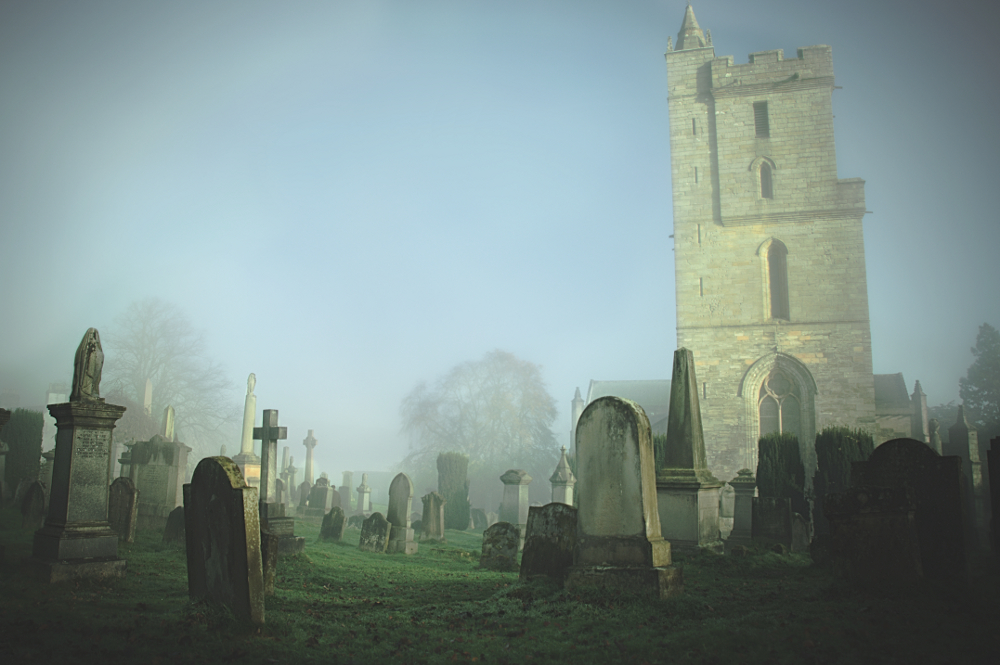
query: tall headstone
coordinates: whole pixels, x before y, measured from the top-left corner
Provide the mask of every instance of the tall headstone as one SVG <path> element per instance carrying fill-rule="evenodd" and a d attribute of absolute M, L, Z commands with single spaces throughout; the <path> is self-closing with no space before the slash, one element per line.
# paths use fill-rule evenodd
<path fill-rule="evenodd" d="M 370 498 L 371 492 L 371 488 L 368 484 L 368 474 L 363 472 L 361 484 L 357 488 L 358 501 L 357 508 L 357 514 L 362 515 L 367 514 L 371 509 L 371 503 Z"/>
<path fill-rule="evenodd" d="M 153 436 L 149 441 L 136 442 L 131 448 L 129 461 L 130 477 L 139 493 L 139 503 L 137 517 L 137 525 L 139 529 L 162 530 L 171 511 L 183 504 L 183 490 L 184 478 L 187 468 L 187 458 L 192 449 L 182 443 L 169 439 L 161 433 Z"/>
<path fill-rule="evenodd" d="M 729 484 L 733 489 L 734 496 L 733 503 L 733 526 L 726 543 L 727 550 L 737 545 L 746 547 L 752 543 L 752 529 L 753 501 L 756 488 L 756 482 L 753 473 L 750 469 L 741 469 Z"/>
<path fill-rule="evenodd" d="M 573 562 L 573 552 L 576 546 L 577 528 L 577 509 L 560 502 L 554 502 L 542 507 L 530 507 L 519 577 L 523 582 L 533 577 L 546 576 L 562 582 Z"/>
<path fill-rule="evenodd" d="M 923 393 L 919 379 L 917 380 L 910 400 L 913 410 L 911 417 L 911 429 L 912 437 L 930 445 L 929 416 L 926 394 Z"/>
<path fill-rule="evenodd" d="M 956 423 L 949 428 L 949 442 L 943 446 L 943 454 L 947 456 L 952 455 L 961 457 L 966 486 L 966 495 L 967 509 L 971 518 L 977 542 L 985 546 L 987 542 L 988 525 L 986 521 L 986 515 L 982 468 L 979 451 L 978 432 L 968 421 L 963 406 L 959 405 Z"/>
<path fill-rule="evenodd" d="M 113 428 L 125 411 L 125 407 L 109 404 L 98 394 L 104 358 L 97 329 L 89 328 L 76 352 L 70 402 L 48 405 L 48 410 L 56 420 L 57 434 L 50 503 L 44 527 L 35 532 L 32 560 L 44 580 L 51 581 L 91 577 L 118 577 L 124 575 L 126 562 L 118 557 L 118 537 L 108 522 L 108 487 L 111 481 L 109 461 Z"/>
<path fill-rule="evenodd" d="M 195 470 L 190 484 L 184 486 L 187 565 L 190 598 L 229 607 L 237 617 L 258 624 L 264 623 L 264 588 L 257 489 L 248 486 L 234 461 L 224 457 L 202 459 Z"/>
<path fill-rule="evenodd" d="M 320 533 L 320 539 L 324 541 L 341 541 L 346 521 L 345 512 L 338 506 L 334 506 L 327 515 L 324 516 Z"/>
<path fill-rule="evenodd" d="M 39 477 L 45 493 L 46 500 L 48 503 L 52 482 L 52 477 L 54 466 L 55 451 L 51 450 L 42 452 L 43 461 L 40 468 Z M 113 468 L 110 476 L 113 476 Z"/>
<path fill-rule="evenodd" d="M 387 549 L 389 537 L 390 525 L 388 521 L 381 513 L 375 512 L 364 520 L 361 529 L 361 534 L 359 540 L 359 549 L 362 551 L 376 553 L 385 553 Z"/>
<path fill-rule="evenodd" d="M 662 450 L 658 451 L 656 477 L 658 506 L 662 535 L 676 551 L 692 553 L 704 548 L 719 552 L 723 550 L 719 525 L 719 494 L 722 483 L 716 479 L 708 469 L 700 410 L 699 393 L 692 350 L 681 348 L 674 352 L 666 443 Z"/>
<path fill-rule="evenodd" d="M 112 482 L 109 491 L 109 522 L 111 527 L 118 535 L 119 540 L 129 543 L 134 542 L 137 521 L 138 499 L 138 491 L 130 478 L 119 477 Z"/>
<path fill-rule="evenodd" d="M 683 585 L 681 571 L 671 566 L 671 545 L 661 537 L 651 431 L 648 419 L 639 404 L 616 397 L 602 397 L 588 405 L 577 424 L 577 474 L 579 487 L 577 525 L 577 541 L 573 565 L 566 579 L 566 589 L 586 587 L 611 588 L 666 597 L 680 593 Z"/>
<path fill-rule="evenodd" d="M 342 485 L 338 488 L 342 501 L 342 507 L 346 514 L 351 511 L 352 503 L 353 472 L 349 471 L 344 471 L 342 474 Z"/>
<path fill-rule="evenodd" d="M 261 440 L 260 485 L 259 499 L 262 507 L 262 515 L 266 515 L 266 504 L 275 504 L 280 502 L 276 490 L 277 468 L 277 441 L 287 439 L 287 428 L 278 426 L 278 410 L 268 409 L 263 412 L 262 426 L 253 430 L 253 438 Z"/>
<path fill-rule="evenodd" d="M 421 518 L 421 541 L 432 541 L 445 542 L 444 523 L 444 499 L 438 492 L 430 492 L 422 497 L 423 510 Z"/>
<path fill-rule="evenodd" d="M 576 479 L 571 469 L 567 455 L 566 447 L 561 447 L 561 457 L 553 474 L 549 479 L 552 489 L 552 502 L 565 504 L 571 506 L 573 505 L 573 493 Z"/>
<path fill-rule="evenodd" d="M 510 469 L 499 478 L 505 486 L 500 511 L 500 521 L 510 523 L 517 526 L 521 535 L 521 546 L 523 547 L 524 537 L 528 515 L 529 503 L 528 486 L 533 479 L 525 470 Z"/>
<path fill-rule="evenodd" d="M 272 562 L 274 558 L 270 556 L 273 545 L 277 547 L 275 556 L 296 553 L 303 551 L 306 539 L 294 536 L 294 517 L 285 515 L 285 504 L 281 503 L 277 488 L 277 441 L 287 439 L 287 428 L 278 425 L 278 410 L 269 409 L 263 411 L 262 426 L 253 430 L 253 437 L 262 441 L 261 449 L 259 505 L 265 579 L 265 588 L 269 596 L 273 589 Z"/>
<path fill-rule="evenodd" d="M 291 494 L 289 504 L 292 505 L 297 505 L 299 501 L 299 486 L 297 482 L 297 473 L 298 469 L 294 466 L 294 457 L 290 455 L 287 470 L 288 477 L 286 482 Z"/>
<path fill-rule="evenodd" d="M 44 487 L 40 481 L 32 481 L 28 487 L 21 500 L 20 508 L 22 515 L 22 529 L 29 529 L 33 531 L 41 528 L 44 524 L 46 512 L 45 511 L 46 505 Z"/>
<path fill-rule="evenodd" d="M 239 467 L 243 477 L 250 486 L 257 487 L 260 481 L 260 470 L 261 460 L 254 452 L 254 424 L 256 409 L 256 397 L 253 392 L 256 384 L 255 374 L 251 373 L 248 377 L 244 412 L 241 435 L 241 448 L 239 453 L 231 458 Z"/>
<path fill-rule="evenodd" d="M 417 552 L 418 546 L 414 539 L 414 531 L 411 527 L 410 515 L 412 506 L 413 486 L 412 482 L 405 473 L 398 473 L 390 484 L 389 495 L 389 503 L 386 517 L 391 526 L 387 551 L 393 553 L 413 554 Z"/>
<path fill-rule="evenodd" d="M 314 471 L 313 450 L 318 442 L 313 435 L 313 430 L 309 429 L 307 436 L 302 442 L 306 449 L 306 457 L 304 475 L 304 481 L 312 486 L 314 482 Z"/>

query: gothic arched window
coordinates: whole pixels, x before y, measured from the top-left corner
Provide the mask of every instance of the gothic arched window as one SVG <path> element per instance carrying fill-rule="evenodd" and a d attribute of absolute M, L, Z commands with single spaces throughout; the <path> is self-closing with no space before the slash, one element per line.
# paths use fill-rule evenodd
<path fill-rule="evenodd" d="M 773 199 L 773 192 L 772 169 L 770 165 L 765 161 L 761 163 L 759 172 L 760 188 L 760 197 L 766 199 Z"/>
<path fill-rule="evenodd" d="M 760 429 L 760 437 L 772 433 L 792 433 L 801 438 L 801 411 L 799 391 L 794 382 L 779 370 L 775 369 L 762 384 L 758 396 L 758 406 Z"/>
<path fill-rule="evenodd" d="M 787 262 L 786 260 L 787 250 L 782 242 L 775 240 L 770 245 L 767 251 L 767 266 L 770 309 L 771 318 L 790 320 L 788 289 Z"/>

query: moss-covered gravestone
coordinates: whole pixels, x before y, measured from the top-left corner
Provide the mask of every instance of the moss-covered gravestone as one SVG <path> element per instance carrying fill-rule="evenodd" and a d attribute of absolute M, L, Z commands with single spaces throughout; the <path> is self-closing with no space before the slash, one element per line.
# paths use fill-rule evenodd
<path fill-rule="evenodd" d="M 542 506 L 530 507 L 527 522 L 527 528 L 519 576 L 522 581 L 535 577 L 546 576 L 562 582 L 573 561 L 573 552 L 576 544 L 577 518 L 577 509 L 560 502 L 555 502 Z"/>
<path fill-rule="evenodd" d="M 45 493 L 42 483 L 38 481 L 34 481 L 29 486 L 22 499 L 20 508 L 22 515 L 22 528 L 32 530 L 36 530 L 42 527 L 46 516 Z"/>
<path fill-rule="evenodd" d="M 519 550 L 520 540 L 520 531 L 519 526 L 501 521 L 487 528 L 483 535 L 482 548 L 480 560 L 480 567 L 487 570 L 512 571 L 517 569 L 516 557 Z"/>
<path fill-rule="evenodd" d="M 324 541 L 338 541 L 342 540 L 346 519 L 343 509 L 339 506 L 335 506 L 324 517 L 320 533 L 320 539 Z"/>
<path fill-rule="evenodd" d="M 421 520 L 421 541 L 430 541 L 445 542 L 444 527 L 444 510 L 445 500 L 438 492 L 430 492 L 422 497 L 423 509 Z"/>
<path fill-rule="evenodd" d="M 229 607 L 237 617 L 258 624 L 264 623 L 264 585 L 261 550 L 258 496 L 258 490 L 247 485 L 236 463 L 224 456 L 201 459 L 195 470 L 190 484 L 184 485 L 185 524 L 189 593 L 191 598 Z"/>
<path fill-rule="evenodd" d="M 566 579 L 566 589 L 595 588 L 654 595 L 663 598 L 680 593 L 682 589 L 681 571 L 671 565 L 671 545 L 661 537 L 652 438 L 648 417 L 637 403 L 617 397 L 603 397 L 591 403 L 582 413 L 577 425 L 578 498 L 577 539 L 573 565 Z"/>
<path fill-rule="evenodd" d="M 361 534 L 359 542 L 359 548 L 361 551 L 377 553 L 385 553 L 388 545 L 390 527 L 391 525 L 381 513 L 375 512 L 364 520 L 361 529 Z"/>

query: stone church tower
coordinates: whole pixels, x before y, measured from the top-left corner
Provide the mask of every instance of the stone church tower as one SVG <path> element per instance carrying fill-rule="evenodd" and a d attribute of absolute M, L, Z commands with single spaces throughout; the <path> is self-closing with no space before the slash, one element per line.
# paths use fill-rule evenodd
<path fill-rule="evenodd" d="M 864 180 L 837 178 L 831 97 L 835 86 L 830 46 L 801 47 L 794 59 L 784 59 L 781 49 L 750 54 L 748 64 L 735 65 L 731 56 L 715 57 L 710 34 L 701 30 L 689 5 L 674 49 L 668 43 L 667 62 L 676 277 L 677 343 L 694 351 L 709 465 L 719 479 L 731 479 L 741 467 L 756 468 L 758 436 L 773 430 L 798 433 L 809 477 L 814 463 L 815 432 L 830 424 L 875 429 L 875 403 L 862 223 L 865 212 Z"/>

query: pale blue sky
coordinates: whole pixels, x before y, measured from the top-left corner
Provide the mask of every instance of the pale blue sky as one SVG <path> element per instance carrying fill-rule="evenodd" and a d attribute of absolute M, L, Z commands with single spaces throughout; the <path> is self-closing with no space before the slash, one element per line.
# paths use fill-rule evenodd
<path fill-rule="evenodd" d="M 457 363 L 499 347 L 540 365 L 561 410 L 555 429 L 560 442 L 568 441 L 570 397 L 592 379 L 668 379 L 675 335 L 670 178 L 664 50 L 681 25 L 685 2 L 579 0 L 246 2 L 16 2 L 0 2 L 0 222 L 3 343 L 0 347 L 0 390 L 18 390 L 22 405 L 40 404 L 48 382 L 70 380 L 72 355 L 87 326 L 105 330 L 130 301 L 153 295 L 182 306 L 231 375 L 239 404 L 248 372 L 257 373 L 258 408 L 278 408 L 297 458 L 307 429 L 315 429 L 320 470 L 386 468 L 405 454 L 398 421 L 398 402 L 419 380 L 432 380 Z M 875 371 L 920 379 L 931 404 L 954 400 L 980 323 L 1000 324 L 998 101 L 995 67 L 998 12 L 991 3 L 719 1 L 694 4 L 701 26 L 711 30 L 717 54 L 744 62 L 751 51 L 831 44 L 839 89 L 834 95 L 839 175 L 867 180 L 866 245 Z"/>

